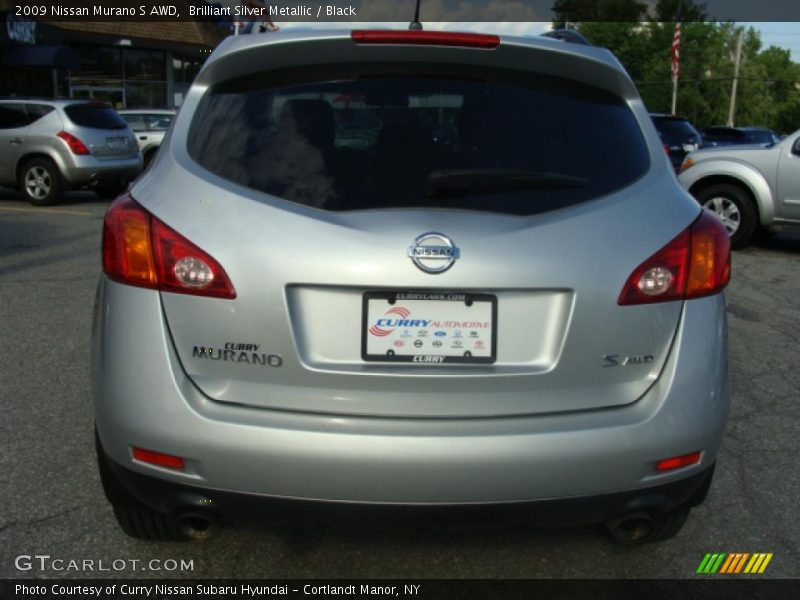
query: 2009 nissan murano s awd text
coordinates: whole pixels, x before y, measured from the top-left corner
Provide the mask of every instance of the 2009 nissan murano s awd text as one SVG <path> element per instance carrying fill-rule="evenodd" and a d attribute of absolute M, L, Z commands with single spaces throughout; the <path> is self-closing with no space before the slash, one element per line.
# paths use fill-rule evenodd
<path fill-rule="evenodd" d="M 633 83 L 610 51 L 574 42 L 459 33 L 363 30 L 231 37 L 216 50 L 197 77 L 152 167 L 107 211 L 93 334 L 93 388 L 100 469 L 107 497 L 124 532 L 145 539 L 202 538 L 216 523 L 258 513 L 275 500 L 410 506 L 520 505 L 533 521 L 603 522 L 621 542 L 671 538 L 708 492 L 730 405 L 723 289 L 731 276 L 726 229 L 681 188 Z"/>

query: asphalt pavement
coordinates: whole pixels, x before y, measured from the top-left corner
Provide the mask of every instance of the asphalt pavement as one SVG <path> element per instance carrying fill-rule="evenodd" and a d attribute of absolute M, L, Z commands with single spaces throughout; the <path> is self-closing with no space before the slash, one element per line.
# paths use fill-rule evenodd
<path fill-rule="evenodd" d="M 775 554 L 763 577 L 800 577 L 799 533 L 796 499 L 800 494 L 798 462 L 800 447 L 800 233 L 782 233 L 734 254 L 732 282 L 727 293 L 733 390 L 731 418 L 710 495 L 674 540 L 631 548 L 615 545 L 597 527 L 523 528 L 494 523 L 468 527 L 430 528 L 402 526 L 390 520 L 365 526 L 332 523 L 303 527 L 237 526 L 203 543 L 145 543 L 124 536 L 102 494 L 95 464 L 89 379 L 89 335 L 94 293 L 100 270 L 100 242 L 103 213 L 108 203 L 89 193 L 73 193 L 58 207 L 33 208 L 11 191 L 0 190 L 0 527 L 0 577 L 403 578 L 549 578 L 692 578 L 706 552 L 767 552 Z"/>

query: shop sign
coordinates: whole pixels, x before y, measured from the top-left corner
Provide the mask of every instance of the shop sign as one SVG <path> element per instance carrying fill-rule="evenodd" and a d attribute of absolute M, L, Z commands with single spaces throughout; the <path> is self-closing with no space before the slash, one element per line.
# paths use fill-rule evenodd
<path fill-rule="evenodd" d="M 6 15 L 6 30 L 9 40 L 19 43 L 36 44 L 37 23 L 33 20 L 25 17 L 19 17 L 10 13 Z"/>

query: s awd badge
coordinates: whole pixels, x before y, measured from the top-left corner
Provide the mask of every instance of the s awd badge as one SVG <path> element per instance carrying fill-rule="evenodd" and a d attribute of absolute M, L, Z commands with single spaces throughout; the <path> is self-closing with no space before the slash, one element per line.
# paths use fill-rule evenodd
<path fill-rule="evenodd" d="M 602 357 L 604 361 L 603 367 L 627 366 L 634 365 L 639 365 L 652 363 L 654 360 L 654 355 L 648 355 L 622 356 L 617 354 L 609 354 Z"/>

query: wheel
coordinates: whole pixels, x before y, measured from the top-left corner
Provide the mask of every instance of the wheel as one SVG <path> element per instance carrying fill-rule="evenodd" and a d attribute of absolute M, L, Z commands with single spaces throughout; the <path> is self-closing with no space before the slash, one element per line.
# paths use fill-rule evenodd
<path fill-rule="evenodd" d="M 124 533 L 133 538 L 150 541 L 187 541 L 177 527 L 175 519 L 145 507 L 138 508 L 122 505 L 113 505 L 113 509 L 116 520 Z"/>
<path fill-rule="evenodd" d="M 179 527 L 176 519 L 168 515 L 154 511 L 137 500 L 117 479 L 96 434 L 96 445 L 99 473 L 105 496 L 112 506 L 115 517 L 120 527 L 128 536 L 139 539 L 153 541 L 187 541 L 187 536 L 183 534 Z"/>
<path fill-rule="evenodd" d="M 51 159 L 41 157 L 28 160 L 21 168 L 18 181 L 19 187 L 32 205 L 43 206 L 54 204 L 61 199 L 63 192 L 63 185 L 60 172 Z"/>
<path fill-rule="evenodd" d="M 750 242 L 757 228 L 758 218 L 756 207 L 749 193 L 742 188 L 732 184 L 716 184 L 703 189 L 696 196 L 698 201 L 702 206 L 715 214 L 722 222 L 726 228 L 733 248 L 743 248 Z"/>
<path fill-rule="evenodd" d="M 691 511 L 691 506 L 687 503 L 674 508 L 655 520 L 652 532 L 644 541 L 651 542 L 661 542 L 672 538 L 679 533 L 687 519 Z"/>

